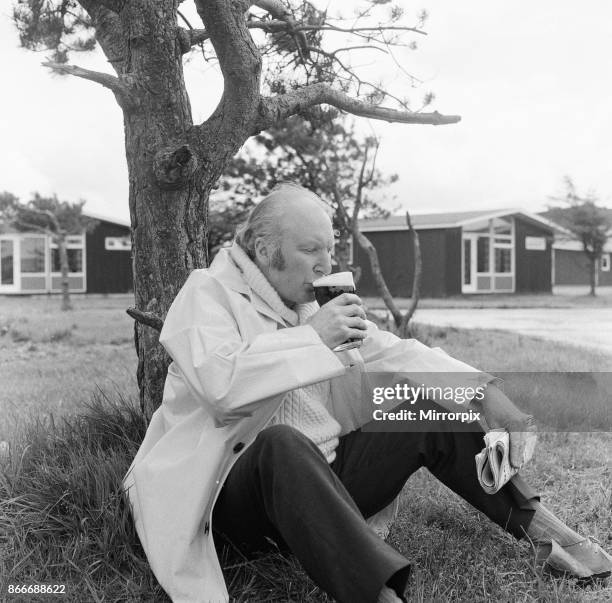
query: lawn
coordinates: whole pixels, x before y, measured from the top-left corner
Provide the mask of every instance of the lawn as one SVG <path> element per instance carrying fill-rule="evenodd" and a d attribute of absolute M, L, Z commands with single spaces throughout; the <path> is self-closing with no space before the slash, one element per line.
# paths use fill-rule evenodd
<path fill-rule="evenodd" d="M 137 392 L 135 375 L 137 363 L 133 340 L 133 321 L 124 311 L 134 303 L 132 296 L 73 296 L 74 311 L 60 312 L 60 300 L 58 296 L 0 297 L 0 416 L 0 440 L 6 440 L 15 424 L 22 423 L 24 418 L 48 412 L 61 415 L 75 411 L 99 388 L 109 393 L 117 391 L 127 396 L 135 396 Z"/>
<path fill-rule="evenodd" d="M 612 286 L 597 288 L 597 293 L 595 297 L 588 295 L 588 286 L 565 286 L 563 287 L 555 287 L 554 294 L 543 293 L 539 294 L 501 294 L 475 294 L 451 296 L 444 298 L 422 298 L 419 302 L 419 308 L 425 308 L 583 308 L 583 309 L 612 306 Z M 379 297 L 363 297 L 364 302 L 370 309 L 384 308 L 384 304 Z M 406 309 L 410 302 L 410 298 L 395 298 L 395 303 L 399 309 Z"/>
<path fill-rule="evenodd" d="M 96 420 L 77 419 L 79 413 L 91 414 L 84 406 L 100 388 L 114 401 L 119 391 L 128 401 L 122 405 L 134 407 L 136 395 L 132 324 L 123 310 L 133 302 L 128 296 L 76 298 L 74 312 L 60 313 L 58 298 L 0 298 L 0 439 L 9 442 L 11 453 L 0 476 L 0 598 L 4 601 L 9 583 L 66 583 L 65 601 L 106 600 L 167 600 L 151 576 L 117 495 L 116 484 L 129 463 L 143 429 L 136 413 L 121 422 L 115 412 L 99 411 Z M 534 570 L 528 545 L 514 541 L 421 470 L 410 479 L 402 495 L 401 512 L 388 540 L 416 563 L 410 586 L 410 601 L 611 601 L 612 587 L 581 590 L 568 581 L 541 580 Z M 612 433 L 543 432 L 535 458 L 523 474 L 542 493 L 544 501 L 573 527 L 612 549 Z M 430 345 L 443 347 L 449 354 L 486 369 L 503 367 L 506 371 L 602 371 L 610 360 L 603 355 L 507 333 L 419 327 L 415 335 Z M 223 563 L 231 595 L 235 601 L 327 601 L 291 558 L 269 557 L 252 564 L 229 552 Z M 48 412 L 73 419 L 63 426 L 57 419 L 54 426 L 44 419 Z M 568 401 L 556 391 L 549 399 L 567 412 Z M 51 600 L 46 595 L 12 600 Z M 574 429 L 585 429 L 579 418 L 573 417 Z"/>

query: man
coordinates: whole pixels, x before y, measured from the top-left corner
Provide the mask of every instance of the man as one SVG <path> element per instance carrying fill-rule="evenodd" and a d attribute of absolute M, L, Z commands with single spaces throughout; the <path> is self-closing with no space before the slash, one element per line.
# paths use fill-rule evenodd
<path fill-rule="evenodd" d="M 517 476 L 494 495 L 485 494 L 476 477 L 474 456 L 482 447 L 482 435 L 465 430 L 452 433 L 367 433 L 358 429 L 372 417 L 372 401 L 361 399 L 361 378 L 364 371 L 420 373 L 430 385 L 486 387 L 484 399 L 478 403 L 490 427 L 506 427 L 511 433 L 511 461 L 516 467 L 528 460 L 529 420 L 490 382 L 493 378 L 414 340 L 402 340 L 368 322 L 358 296 L 346 293 L 319 308 L 314 299 L 312 281 L 330 272 L 334 240 L 331 222 L 318 197 L 296 185 L 281 185 L 255 208 L 231 248 L 221 250 L 208 270 L 194 270 L 169 310 L 160 339 L 172 358 L 161 407 L 155 412 L 144 440 L 125 481 L 140 538 L 156 577 L 174 601 L 226 602 L 228 596 L 213 541 L 213 528 L 247 553 L 266 549 L 270 540 L 293 552 L 316 583 L 340 602 L 399 602 L 406 586 L 411 564 L 378 536 L 393 514 L 395 500 L 411 473 L 422 466 L 517 538 L 530 537 L 540 556 L 555 553 L 578 578 L 608 576 L 612 565 L 603 551 L 565 526 L 543 507 L 528 486 Z M 331 350 L 351 337 L 361 341 L 359 348 L 337 353 Z M 438 403 L 457 410 L 456 401 L 428 401 L 434 409 Z"/>

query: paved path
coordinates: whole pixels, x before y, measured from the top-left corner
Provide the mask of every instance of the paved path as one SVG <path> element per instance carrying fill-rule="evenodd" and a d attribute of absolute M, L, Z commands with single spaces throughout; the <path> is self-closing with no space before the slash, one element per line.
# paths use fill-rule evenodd
<path fill-rule="evenodd" d="M 602 351 L 612 356 L 612 308 L 585 308 L 560 309 L 556 308 L 520 308 L 498 309 L 489 308 L 473 309 L 417 309 L 414 317 L 414 321 L 439 326 L 450 326 L 468 328 L 501 329 L 560 342 L 568 343 Z"/>

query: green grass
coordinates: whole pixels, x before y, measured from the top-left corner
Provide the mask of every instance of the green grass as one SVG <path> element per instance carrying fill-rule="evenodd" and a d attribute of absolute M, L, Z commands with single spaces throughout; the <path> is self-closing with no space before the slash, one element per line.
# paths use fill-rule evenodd
<path fill-rule="evenodd" d="M 8 456 L 0 449 L 0 566 L 0 601 L 6 596 L 8 584 L 66 584 L 65 601 L 168 601 L 150 571 L 118 487 L 144 434 L 145 427 L 137 409 L 134 383 L 117 370 L 135 371 L 135 359 L 130 341 L 111 342 L 131 335 L 131 321 L 122 314 L 130 299 L 100 298 L 76 301 L 76 311 L 61 314 L 49 300 L 23 300 L 18 304 L 0 302 L 1 324 L 8 327 L 0 342 L 5 346 L 0 377 L 13 380 L 0 393 L 2 438 L 10 443 Z M 516 542 L 421 470 L 410 479 L 402 494 L 402 510 L 388 540 L 416 564 L 409 586 L 410 601 L 611 601 L 612 587 L 581 590 L 569 581 L 540 579 L 534 570 L 528 544 Z M 611 433 L 542 433 L 534 461 L 523 471 L 529 482 L 543 493 L 543 500 L 575 529 L 598 539 L 608 550 L 612 548 Z M 549 371 L 602 369 L 610 359 L 596 354 L 507 333 L 418 327 L 416 335 L 430 345 L 443 347 L 448 353 L 487 369 Z M 254 562 L 243 559 L 236 551 L 226 550 L 220 553 L 230 593 L 234 601 L 330 601 L 304 574 L 294 559 L 272 554 Z M 9 331 L 18 327 L 29 339 L 15 342 Z M 11 600 L 48 601 L 50 596 L 26 596 Z M 110 392 L 107 396 L 95 392 L 97 383 Z M 103 379 L 111 375 L 110 388 Z M 5 420 L 7 408 L 13 414 Z"/>
<path fill-rule="evenodd" d="M 0 297 L 0 405 L 0 441 L 7 438 L 15 426 L 46 412 L 52 412 L 58 416 L 77 411 L 90 396 L 100 388 L 109 393 L 118 392 L 125 396 L 135 396 L 137 391 L 135 375 L 137 362 L 133 341 L 133 322 L 125 312 L 126 307 L 133 305 L 133 297 L 127 295 L 110 297 L 96 296 L 73 296 L 74 311 L 60 312 L 60 300 L 58 296 Z"/>

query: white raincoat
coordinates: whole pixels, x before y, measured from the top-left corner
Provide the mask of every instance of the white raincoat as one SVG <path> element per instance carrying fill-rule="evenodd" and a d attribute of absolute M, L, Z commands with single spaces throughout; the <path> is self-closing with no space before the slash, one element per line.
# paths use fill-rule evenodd
<path fill-rule="evenodd" d="M 153 416 L 144 440 L 125 479 L 136 527 L 153 572 L 174 602 L 227 603 L 229 597 L 214 546 L 210 516 L 220 488 L 233 465 L 276 411 L 287 391 L 331 378 L 333 415 L 340 423 L 344 434 L 372 420 L 372 401 L 361 399 L 361 376 L 363 371 L 432 373 L 425 385 L 474 387 L 488 382 L 491 378 L 435 349 L 431 349 L 414 340 L 403 340 L 368 323 L 368 336 L 359 350 L 334 353 L 323 343 L 311 325 L 291 326 L 248 286 L 226 249 L 221 249 L 209 269 L 193 271 L 168 312 L 160 339 L 173 360 L 168 371 L 162 404 Z M 455 373 L 452 377 L 440 373 Z"/>

